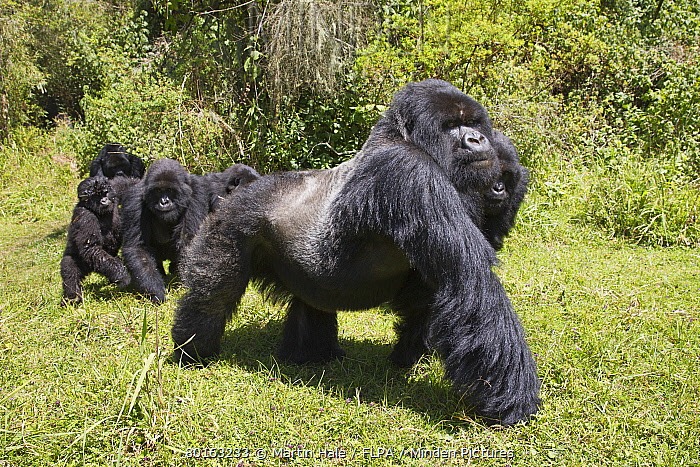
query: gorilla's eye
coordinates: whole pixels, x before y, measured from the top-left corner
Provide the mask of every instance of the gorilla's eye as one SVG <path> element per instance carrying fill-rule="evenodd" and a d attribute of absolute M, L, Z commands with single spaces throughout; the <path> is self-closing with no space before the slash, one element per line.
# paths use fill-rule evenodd
<path fill-rule="evenodd" d="M 506 189 L 505 185 L 503 181 L 499 180 L 500 181 L 496 182 L 492 188 L 492 191 L 497 194 L 501 194 L 506 191 L 504 190 Z"/>

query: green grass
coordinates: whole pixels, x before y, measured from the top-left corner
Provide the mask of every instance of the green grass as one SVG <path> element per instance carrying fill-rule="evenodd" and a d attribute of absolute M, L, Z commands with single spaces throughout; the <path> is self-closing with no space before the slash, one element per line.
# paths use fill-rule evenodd
<path fill-rule="evenodd" d="M 395 369 L 386 361 L 394 339 L 392 314 L 379 310 L 340 314 L 341 340 L 349 358 L 332 364 L 300 367 L 276 362 L 273 356 L 281 331 L 282 310 L 263 301 L 254 290 L 245 295 L 240 312 L 226 329 L 222 359 L 201 370 L 183 370 L 171 364 L 169 330 L 179 288 L 170 289 L 169 300 L 160 307 L 116 289 L 94 274 L 87 282 L 84 305 L 74 308 L 59 308 L 60 288 L 59 264 L 78 177 L 60 162 L 67 156 L 51 146 L 36 145 L 33 150 L 6 149 L 0 155 L 4 169 L 0 202 L 0 446 L 0 466 L 113 465 L 389 465 L 611 465 L 699 465 L 700 444 L 700 251 L 691 249 L 643 248 L 605 239 L 594 230 L 572 224 L 563 209 L 548 208 L 541 194 L 532 193 L 517 229 L 507 241 L 498 271 L 526 328 L 542 382 L 543 408 L 531 423 L 509 429 L 489 428 L 469 418 L 443 378 L 439 360 L 429 356 L 408 372 Z M 481 449 L 507 458 L 458 458 L 434 460 L 402 456 L 402 450 L 420 449 L 466 450 L 481 456 Z M 186 454 L 197 448 L 220 448 L 235 458 L 190 459 Z M 347 459 L 318 459 L 323 449 L 344 449 Z M 279 458 L 294 451 L 314 458 Z M 31 206 L 29 215 L 20 206 Z"/>

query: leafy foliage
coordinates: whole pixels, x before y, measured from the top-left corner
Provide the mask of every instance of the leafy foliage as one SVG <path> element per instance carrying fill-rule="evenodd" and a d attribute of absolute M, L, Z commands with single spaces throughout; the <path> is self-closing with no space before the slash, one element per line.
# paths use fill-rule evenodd
<path fill-rule="evenodd" d="M 29 44 L 30 36 L 26 19 L 18 15 L 19 6 L 14 2 L 0 2 L 0 71 L 0 132 L 0 144 L 10 135 L 10 129 L 36 120 L 40 109 L 33 97 L 45 86 L 44 76 L 32 59 Z"/>
<path fill-rule="evenodd" d="M 533 188 L 548 195 L 547 206 L 574 208 L 576 219 L 584 219 L 610 233 L 637 242 L 659 244 L 698 244 L 697 217 L 681 206 L 691 201 L 700 173 L 700 6 L 692 0 L 607 0 L 597 3 L 584 0 L 506 2 L 466 0 L 383 0 L 369 3 L 273 0 L 250 2 L 128 0 L 81 2 L 62 0 L 21 2 L 0 0 L 0 63 L 9 70 L 0 76 L 0 137 L 11 138 L 14 127 L 65 114 L 58 126 L 64 144 L 73 145 L 82 167 L 108 139 L 122 142 L 148 160 L 174 156 L 196 171 L 222 167 L 233 162 L 247 162 L 261 171 L 334 166 L 359 149 L 371 126 L 396 89 L 408 81 L 432 77 L 447 79 L 486 105 L 498 126 L 514 139 L 523 160 L 532 170 Z M 665 224 L 657 223 L 649 208 L 653 196 L 675 192 L 656 207 L 664 209 Z M 658 188 L 645 193 L 645 183 L 630 183 L 632 175 Z M 590 206 L 600 206 L 600 215 L 593 215 Z M 624 204 L 627 198 L 648 201 Z M 624 205 L 625 216 L 612 207 Z"/>

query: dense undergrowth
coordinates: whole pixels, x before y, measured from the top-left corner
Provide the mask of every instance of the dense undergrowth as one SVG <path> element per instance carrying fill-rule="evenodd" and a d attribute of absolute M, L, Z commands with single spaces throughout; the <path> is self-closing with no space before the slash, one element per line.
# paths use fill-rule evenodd
<path fill-rule="evenodd" d="M 698 200 L 700 169 L 700 7 L 691 0 L 552 1 L 494 2 L 443 0 L 390 0 L 325 2 L 321 0 L 233 2 L 223 9 L 217 0 L 171 1 L 130 0 L 81 2 L 1 0 L 0 5 L 0 144 L 20 144 L 19 128 L 36 125 L 54 134 L 61 147 L 73 156 L 80 172 L 105 141 L 119 141 L 147 160 L 175 157 L 196 172 L 224 167 L 235 161 L 249 163 L 261 171 L 331 167 L 356 152 L 395 90 L 407 81 L 433 77 L 446 79 L 485 104 L 498 127 L 510 135 L 533 174 L 533 190 L 545 192 L 553 204 L 570 203 L 579 221 L 597 226 L 608 235 L 641 244 L 697 246 L 700 239 Z"/>

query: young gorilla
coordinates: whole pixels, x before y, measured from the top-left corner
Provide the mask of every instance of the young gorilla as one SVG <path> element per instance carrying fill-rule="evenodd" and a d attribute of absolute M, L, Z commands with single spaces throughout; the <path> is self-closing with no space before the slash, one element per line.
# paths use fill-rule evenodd
<path fill-rule="evenodd" d="M 127 177 L 140 179 L 144 176 L 145 168 L 143 161 L 137 156 L 128 153 L 124 147 L 117 143 L 107 143 L 100 151 L 97 157 L 91 162 L 89 172 L 90 176 L 101 175 L 111 179 L 117 177 Z"/>
<path fill-rule="evenodd" d="M 484 194 L 484 219 L 481 229 L 488 241 L 497 251 L 503 247 L 503 240 L 514 224 L 516 215 L 527 191 L 527 186 L 529 179 L 529 174 L 526 168 L 521 165 L 515 148 L 510 139 L 497 130 L 493 130 L 493 137 L 492 144 L 497 154 L 501 169 L 500 177 Z"/>
<path fill-rule="evenodd" d="M 471 407 L 488 421 L 508 425 L 525 420 L 538 410 L 539 386 L 534 360 L 526 343 L 523 329 L 492 267 L 496 262 L 495 252 L 479 229 L 485 223 L 485 195 L 502 174 L 490 120 L 483 107 L 448 83 L 434 79 L 408 85 L 396 94 L 389 108 L 375 126 L 361 151 L 352 159 L 333 169 L 268 175 L 231 195 L 203 226 L 185 255 L 182 280 L 189 290 L 177 305 L 172 333 L 176 358 L 185 363 L 219 353 L 224 327 L 252 278 L 278 299 L 290 302 L 279 356 L 294 363 L 324 361 L 345 355 L 338 342 L 336 311 L 364 309 L 387 303 L 400 317 L 398 341 L 390 358 L 400 364 L 414 362 L 428 346 L 442 357 L 448 379 Z"/>
<path fill-rule="evenodd" d="M 144 178 L 127 193 L 123 200 L 124 241 L 122 253 L 127 267 L 131 273 L 134 287 L 157 304 L 165 301 L 165 270 L 163 264 L 164 260 L 170 260 L 170 273 L 176 272 L 183 250 L 198 230 L 209 211 L 209 192 L 206 183 L 199 177 L 189 174 L 177 161 L 170 159 L 159 159 L 151 165 Z"/>
<path fill-rule="evenodd" d="M 222 172 L 210 173 L 203 176 L 204 180 L 208 184 L 210 192 L 209 207 L 211 213 L 218 208 L 222 200 L 235 190 L 248 184 L 260 178 L 260 174 L 252 168 L 244 164 L 234 164 L 226 169 Z"/>
<path fill-rule="evenodd" d="M 96 272 L 105 276 L 111 281 L 123 288 L 130 283 L 130 277 L 128 271 L 117 255 L 121 242 L 120 219 L 115 193 L 108 179 L 102 176 L 95 176 L 82 181 L 78 186 L 77 192 L 79 201 L 73 211 L 71 222 L 69 226 L 66 247 L 60 265 L 63 288 L 62 306 L 82 303 L 82 294 L 81 283 L 89 273 Z"/>

